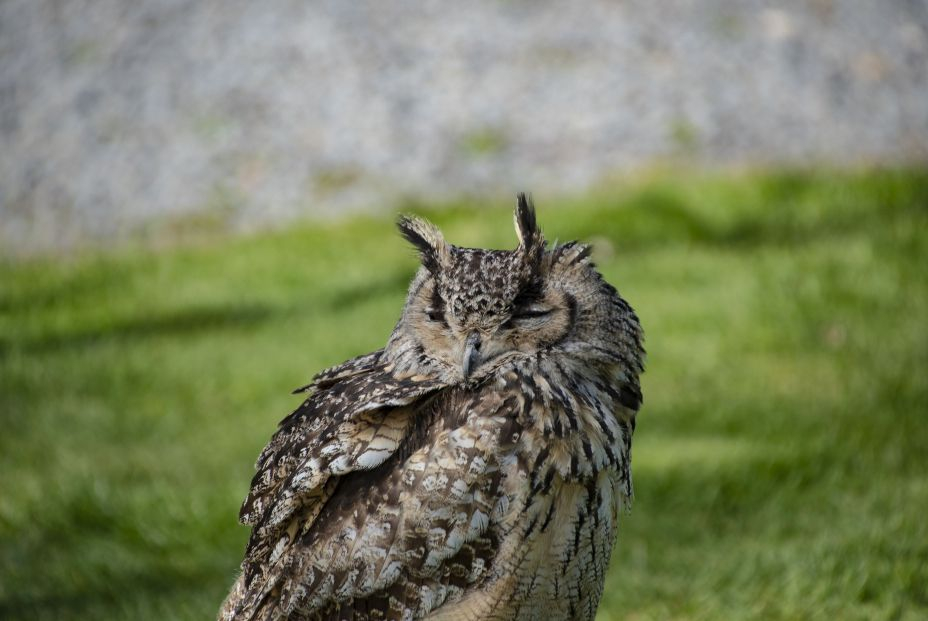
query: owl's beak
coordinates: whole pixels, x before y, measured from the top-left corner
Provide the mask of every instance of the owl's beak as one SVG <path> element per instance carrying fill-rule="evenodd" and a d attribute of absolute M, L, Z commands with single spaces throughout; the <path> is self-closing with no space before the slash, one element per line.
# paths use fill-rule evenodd
<path fill-rule="evenodd" d="M 479 365 L 480 359 L 480 355 L 481 341 L 480 334 L 476 332 L 472 332 L 468 336 L 465 342 L 462 360 L 462 371 L 465 381 L 469 378 L 471 371 Z"/>

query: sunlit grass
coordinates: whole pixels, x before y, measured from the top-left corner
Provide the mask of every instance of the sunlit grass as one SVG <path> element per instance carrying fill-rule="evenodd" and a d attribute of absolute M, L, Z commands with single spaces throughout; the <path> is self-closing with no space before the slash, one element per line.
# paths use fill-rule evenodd
<path fill-rule="evenodd" d="M 624 520 L 599 619 L 916 619 L 928 616 L 928 420 L 928 173 L 876 171 L 857 173 L 800 172 L 670 177 L 604 186 L 580 197 L 535 197 L 548 238 L 593 240 L 601 270 L 635 306 L 646 329 L 649 362 L 634 452 L 636 503 Z M 256 456 L 279 420 L 297 403 L 288 392 L 325 366 L 383 345 L 398 314 L 416 260 L 387 219 L 367 218 L 158 250 L 128 249 L 109 255 L 0 264 L 0 619 L 199 619 L 212 617 L 234 575 L 248 533 L 235 520 Z M 449 240 L 468 245 L 512 247 L 510 205 L 461 203 L 437 209 L 415 207 L 442 225 Z"/>

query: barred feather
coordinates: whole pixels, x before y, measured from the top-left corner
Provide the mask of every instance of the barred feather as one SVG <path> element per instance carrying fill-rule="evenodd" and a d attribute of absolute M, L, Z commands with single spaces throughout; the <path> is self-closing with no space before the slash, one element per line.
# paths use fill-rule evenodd
<path fill-rule="evenodd" d="M 222 620 L 325 619 L 594 619 L 622 508 L 632 501 L 631 439 L 642 397 L 638 378 L 643 369 L 642 332 L 630 306 L 593 270 L 587 246 L 571 243 L 545 251 L 530 201 L 522 197 L 515 213 L 520 246 L 512 252 L 460 249 L 446 243 L 434 227 L 417 220 L 403 220 L 400 225 L 429 261 L 412 284 L 404 313 L 385 348 L 323 371 L 299 391 L 311 393 L 281 424 L 261 455 L 239 518 L 252 528 L 240 576 L 219 613 Z"/>

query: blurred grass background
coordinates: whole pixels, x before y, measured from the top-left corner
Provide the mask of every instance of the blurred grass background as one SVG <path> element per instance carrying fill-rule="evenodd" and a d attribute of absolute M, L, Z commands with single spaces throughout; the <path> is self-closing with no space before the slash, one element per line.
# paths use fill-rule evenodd
<path fill-rule="evenodd" d="M 624 519 L 598 619 L 922 619 L 928 617 L 928 248 L 928 172 L 923 170 L 809 171 L 656 175 L 565 197 L 536 196 L 540 221 L 549 239 L 594 241 L 599 267 L 638 311 L 646 330 L 649 363 L 634 450 L 636 503 Z M 0 619 L 204 619 L 212 617 L 235 575 L 248 531 L 235 521 L 257 455 L 277 424 L 299 401 L 287 393 L 323 367 L 383 345 L 399 313 L 416 261 L 387 218 L 368 217 L 240 237 L 211 236 L 156 249 L 143 245 L 103 254 L 0 264 Z M 437 209 L 410 207 L 435 220 L 458 245 L 513 247 L 509 201 L 479 206 L 464 201 Z"/>

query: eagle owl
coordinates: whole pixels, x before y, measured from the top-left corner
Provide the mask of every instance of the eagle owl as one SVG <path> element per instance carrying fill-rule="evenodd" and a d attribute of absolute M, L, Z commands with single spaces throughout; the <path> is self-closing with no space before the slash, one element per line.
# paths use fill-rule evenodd
<path fill-rule="evenodd" d="M 239 519 L 252 527 L 240 575 L 219 614 L 223 620 L 426 619 L 442 620 L 593 619 L 600 599 L 621 508 L 631 500 L 630 449 L 636 414 L 642 401 L 638 378 L 643 370 L 642 329 L 630 305 L 594 270 L 588 246 L 573 242 L 547 248 L 530 201 L 520 194 L 514 215 L 519 244 L 514 251 L 464 248 L 447 243 L 436 226 L 417 218 L 401 217 L 399 231 L 419 252 L 422 264 L 410 286 L 405 308 L 385 347 L 319 373 L 304 390 L 310 395 L 284 420 L 260 456 Z"/>

